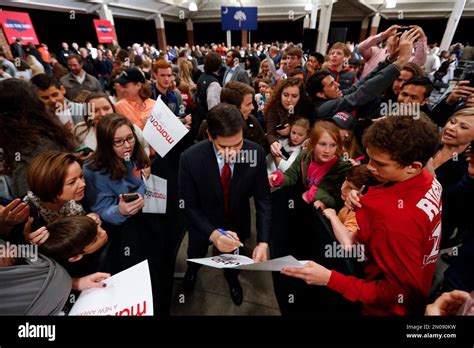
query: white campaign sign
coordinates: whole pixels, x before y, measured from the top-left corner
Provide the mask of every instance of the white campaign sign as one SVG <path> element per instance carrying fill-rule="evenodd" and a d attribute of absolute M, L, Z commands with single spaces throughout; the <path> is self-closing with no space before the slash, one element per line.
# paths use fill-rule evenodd
<path fill-rule="evenodd" d="M 250 258 L 241 255 L 225 254 L 215 256 L 206 258 L 194 259 L 188 259 L 187 261 L 193 262 L 216 268 L 230 268 L 243 270 L 266 271 L 280 271 L 284 267 L 303 267 L 303 264 L 297 260 L 292 255 L 266 261 L 259 262 L 255 262 Z"/>
<path fill-rule="evenodd" d="M 154 175 L 150 175 L 148 179 L 141 177 L 144 181 L 146 187 L 145 191 L 144 200 L 145 205 L 141 212 L 145 213 L 153 213 L 164 214 L 166 213 L 167 197 L 167 180 Z"/>
<path fill-rule="evenodd" d="M 143 135 L 145 139 L 160 156 L 163 157 L 187 134 L 188 130 L 181 122 L 177 116 L 173 114 L 164 102 L 163 102 L 159 96 L 143 130 Z"/>
<path fill-rule="evenodd" d="M 104 288 L 96 288 L 82 291 L 68 315 L 75 316 L 142 316 L 144 315 L 149 316 L 153 315 L 153 299 L 152 295 L 150 274 L 147 260 L 146 260 L 103 281 L 108 285 Z"/>

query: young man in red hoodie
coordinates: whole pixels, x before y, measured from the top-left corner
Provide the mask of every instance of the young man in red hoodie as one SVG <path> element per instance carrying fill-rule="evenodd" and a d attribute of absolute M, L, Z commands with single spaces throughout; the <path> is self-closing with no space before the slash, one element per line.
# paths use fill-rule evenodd
<path fill-rule="evenodd" d="M 439 251 L 439 243 L 441 235 L 441 184 L 423 168 L 436 150 L 438 135 L 436 126 L 425 116 L 418 119 L 408 116 L 392 116 L 373 124 L 364 134 L 363 143 L 369 157 L 368 168 L 383 185 L 369 188 L 368 192 L 359 199 L 356 191 L 352 191 L 350 202 L 345 202 L 349 207 L 357 206 L 356 217 L 360 229 L 357 236 L 358 242 L 364 246 L 367 261 L 364 265 L 365 279 L 360 279 L 329 270 L 314 262 L 309 262 L 302 268 L 284 268 L 281 273 L 305 280 L 307 284 L 327 286 L 352 301 L 360 301 L 362 305 L 362 313 L 366 315 L 404 315 L 423 314 L 431 284 Z"/>

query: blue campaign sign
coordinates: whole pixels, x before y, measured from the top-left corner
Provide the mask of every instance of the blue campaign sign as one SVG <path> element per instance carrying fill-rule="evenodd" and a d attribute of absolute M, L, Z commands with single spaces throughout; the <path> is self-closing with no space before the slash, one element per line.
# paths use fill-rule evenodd
<path fill-rule="evenodd" d="M 225 7 L 221 7 L 221 12 L 222 30 L 257 30 L 257 7 Z"/>

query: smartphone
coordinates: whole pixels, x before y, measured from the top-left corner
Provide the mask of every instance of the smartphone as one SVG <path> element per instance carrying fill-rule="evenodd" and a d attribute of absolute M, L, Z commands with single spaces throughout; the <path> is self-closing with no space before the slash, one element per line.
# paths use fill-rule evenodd
<path fill-rule="evenodd" d="M 474 71 L 470 71 L 466 73 L 465 72 L 463 79 L 464 80 L 468 80 L 470 81 L 468 85 L 466 86 L 471 87 L 473 87 L 474 89 Z"/>
<path fill-rule="evenodd" d="M 290 154 L 283 148 L 280 149 L 281 156 L 284 160 L 288 160 L 288 159 L 290 156 Z"/>
<path fill-rule="evenodd" d="M 404 33 L 404 32 L 409 30 L 413 28 L 409 26 L 401 26 L 401 27 L 397 29 L 397 33 Z"/>
<path fill-rule="evenodd" d="M 283 124 L 279 124 L 276 126 L 276 130 L 280 130 L 278 131 L 285 129 L 286 124 L 281 123 Z"/>
<path fill-rule="evenodd" d="M 83 152 L 83 156 L 87 156 L 92 152 L 94 151 L 89 147 L 85 146 L 84 146 L 77 148 L 74 152 L 78 153 Z"/>
<path fill-rule="evenodd" d="M 126 193 L 128 194 L 123 194 L 122 196 L 125 202 L 131 202 L 137 200 L 139 197 L 140 196 L 136 193 Z"/>

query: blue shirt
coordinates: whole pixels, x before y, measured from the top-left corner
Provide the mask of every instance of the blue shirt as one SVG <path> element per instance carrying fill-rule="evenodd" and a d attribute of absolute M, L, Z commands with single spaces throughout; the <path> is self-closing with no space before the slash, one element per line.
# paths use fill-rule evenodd
<path fill-rule="evenodd" d="M 124 223 L 128 217 L 123 215 L 119 212 L 119 195 L 126 193 L 139 193 L 144 195 L 145 191 L 145 185 L 140 175 L 135 177 L 135 165 L 129 161 L 124 161 L 125 165 L 127 166 L 128 170 L 124 177 L 118 180 L 112 180 L 109 173 L 102 171 L 95 171 L 90 168 L 90 163 L 86 163 L 83 167 L 83 172 L 86 183 L 86 198 L 92 211 L 98 213 L 103 221 L 116 225 L 120 225 Z"/>

